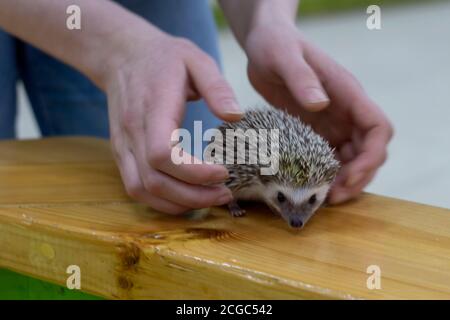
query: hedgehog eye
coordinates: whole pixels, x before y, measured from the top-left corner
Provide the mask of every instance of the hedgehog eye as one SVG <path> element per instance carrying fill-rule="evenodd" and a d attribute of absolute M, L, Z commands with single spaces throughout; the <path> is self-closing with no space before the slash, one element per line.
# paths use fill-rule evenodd
<path fill-rule="evenodd" d="M 278 202 L 281 203 L 285 202 L 286 198 L 284 194 L 282 192 L 278 192 L 277 197 Z"/>
<path fill-rule="evenodd" d="M 315 194 L 313 194 L 309 199 L 308 201 L 311 205 L 315 203 L 317 199 Z"/>

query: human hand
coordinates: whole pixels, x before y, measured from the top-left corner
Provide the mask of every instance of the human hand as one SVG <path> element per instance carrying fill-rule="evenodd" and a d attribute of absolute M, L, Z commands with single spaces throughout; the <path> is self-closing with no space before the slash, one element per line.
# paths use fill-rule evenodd
<path fill-rule="evenodd" d="M 157 210 L 168 213 L 177 214 L 193 209 L 225 204 L 231 201 L 232 197 L 230 190 L 219 184 L 227 179 L 228 173 L 224 166 L 208 164 L 174 164 L 171 159 L 171 136 L 174 130 L 180 127 L 183 117 L 186 100 L 204 98 L 214 114 L 223 120 L 232 121 L 240 119 L 242 115 L 231 89 L 222 77 L 216 64 L 209 56 L 187 40 L 173 37 L 153 29 L 147 30 L 141 35 L 133 35 L 119 56 L 115 55 L 102 80 L 107 91 L 110 119 L 112 149 L 128 194 L 133 198 L 144 203 Z M 192 162 L 192 155 L 182 155 Z"/>
<path fill-rule="evenodd" d="M 277 107 L 286 108 L 290 113 L 298 115 L 316 131 L 329 141 L 336 149 L 336 155 L 343 165 L 330 192 L 328 202 L 333 203 L 340 203 L 357 196 L 372 179 L 381 165 L 385 162 L 387 155 L 387 146 L 393 134 L 392 126 L 382 111 L 366 94 L 353 75 L 319 49 L 306 40 L 296 27 L 294 22 L 276 22 L 269 25 L 255 23 L 243 44 L 249 60 L 248 73 L 250 81 L 255 88 L 268 102 Z"/>

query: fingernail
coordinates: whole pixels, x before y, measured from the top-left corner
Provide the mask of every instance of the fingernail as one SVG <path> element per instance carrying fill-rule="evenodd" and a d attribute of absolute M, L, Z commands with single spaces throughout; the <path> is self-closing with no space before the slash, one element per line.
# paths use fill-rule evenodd
<path fill-rule="evenodd" d="M 364 177 L 364 173 L 358 173 L 351 175 L 347 180 L 345 185 L 347 186 L 345 187 L 350 187 L 354 186 L 360 182 Z"/>
<path fill-rule="evenodd" d="M 311 90 L 307 91 L 306 98 L 309 104 L 318 104 L 325 103 L 329 102 L 329 98 L 327 96 L 322 90 L 318 89 L 309 89 Z"/>
<path fill-rule="evenodd" d="M 213 183 L 219 183 L 224 182 L 229 178 L 229 174 L 227 170 L 223 171 L 222 171 L 213 175 L 212 180 Z"/>
<path fill-rule="evenodd" d="M 222 195 L 217 199 L 216 204 L 217 205 L 224 205 L 230 203 L 233 199 L 233 197 L 230 191 L 228 191 L 228 192 Z"/>
<path fill-rule="evenodd" d="M 225 111 L 227 114 L 238 115 L 243 115 L 244 113 L 236 102 L 232 100 L 225 102 L 223 107 Z"/>

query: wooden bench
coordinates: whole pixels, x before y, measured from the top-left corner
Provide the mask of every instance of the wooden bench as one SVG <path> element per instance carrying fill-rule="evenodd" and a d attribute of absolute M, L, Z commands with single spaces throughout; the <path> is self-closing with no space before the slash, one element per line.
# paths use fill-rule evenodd
<path fill-rule="evenodd" d="M 125 194 L 106 141 L 84 138 L 59 138 L 20 142 L 0 142 L 0 267 L 64 286 L 68 277 L 67 268 L 72 265 L 79 266 L 81 273 L 81 291 L 108 298 L 157 298 L 162 299 L 233 298 L 294 299 L 329 298 L 333 299 L 450 298 L 450 210 L 443 209 L 365 193 L 357 200 L 344 205 L 324 208 L 313 218 L 304 230 L 297 232 L 290 230 L 282 220 L 271 213 L 263 206 L 248 207 L 248 216 L 233 220 L 224 208 L 213 208 L 208 216 L 173 217 L 155 212 L 130 200 Z M 381 289 L 369 288 L 366 282 L 379 274 L 367 273 L 379 267 Z"/>

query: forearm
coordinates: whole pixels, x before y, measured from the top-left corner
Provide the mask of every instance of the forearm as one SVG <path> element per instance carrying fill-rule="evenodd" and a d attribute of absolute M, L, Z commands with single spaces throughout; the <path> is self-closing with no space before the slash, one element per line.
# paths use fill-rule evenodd
<path fill-rule="evenodd" d="M 287 22 L 295 22 L 296 13 L 298 8 L 299 0 L 244 0 L 219 0 L 220 5 L 240 45 L 244 47 L 245 40 L 249 32 L 254 28 L 261 24 L 270 25 L 278 24 L 280 21 Z"/>
<path fill-rule="evenodd" d="M 103 77 L 106 68 L 110 67 L 112 60 L 119 59 L 116 54 L 123 50 L 128 50 L 124 41 L 132 30 L 146 30 L 151 32 L 150 28 L 156 29 L 137 16 L 111 1 L 105 0 L 9 0 L 0 0 L 0 27 L 12 34 L 24 40 L 45 51 L 79 70 L 94 81 L 99 87 L 103 87 Z M 81 30 L 70 30 L 66 27 L 67 7 L 75 4 L 81 8 Z"/>

